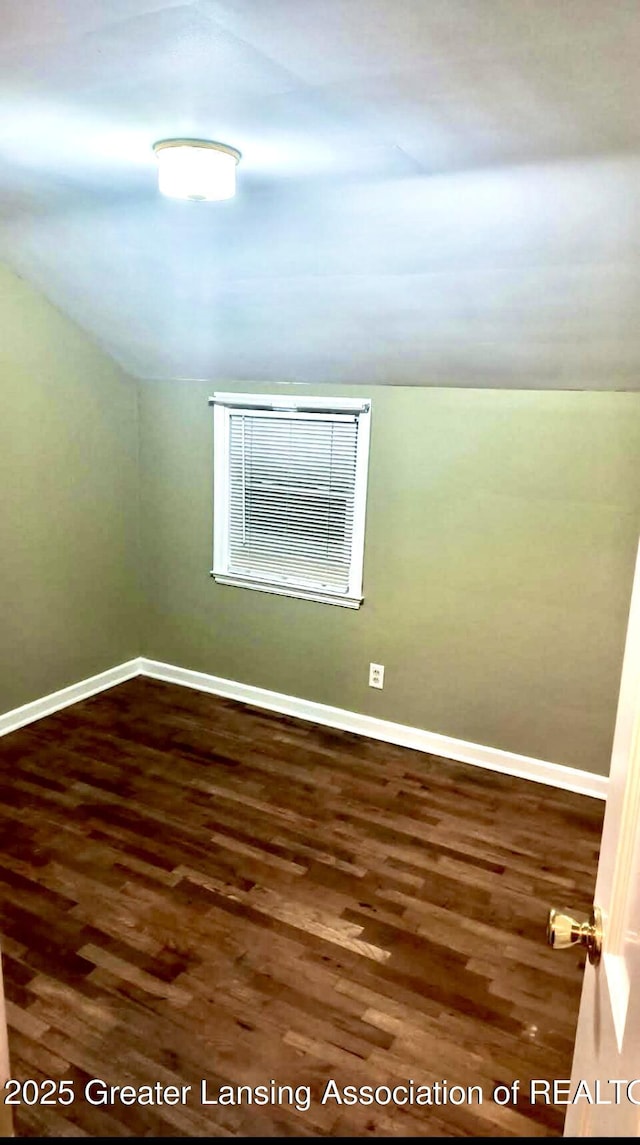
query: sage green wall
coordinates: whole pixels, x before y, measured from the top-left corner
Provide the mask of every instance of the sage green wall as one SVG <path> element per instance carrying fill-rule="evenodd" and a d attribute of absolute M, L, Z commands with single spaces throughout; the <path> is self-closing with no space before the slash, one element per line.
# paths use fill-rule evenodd
<path fill-rule="evenodd" d="M 365 604 L 357 611 L 215 584 L 210 577 L 212 525 L 212 417 L 206 402 L 212 385 L 192 382 L 148 383 L 139 385 L 142 544 L 144 597 L 143 654 L 158 660 L 487 745 L 605 774 L 608 768 L 633 567 L 640 528 L 640 394 L 368 387 L 373 407 L 365 565 Z M 386 665 L 384 691 L 373 691 L 366 685 L 370 660 Z M 335 394 L 364 396 L 365 389 L 328 387 Z M 267 392 L 285 387 L 224 387 Z"/>
<path fill-rule="evenodd" d="M 0 714 L 137 656 L 139 640 L 137 469 L 137 401 L 135 385 L 82 332 L 21 279 L 0 266 Z"/>
<path fill-rule="evenodd" d="M 363 608 L 356 611 L 218 585 L 210 577 L 212 534 L 212 417 L 207 402 L 212 385 L 198 382 L 141 382 L 136 386 L 71 323 L 21 280 L 0 267 L 0 714 L 140 654 L 250 684 L 603 774 L 608 770 L 629 595 L 640 524 L 640 394 L 370 387 L 373 409 Z M 386 664 L 384 692 L 367 688 L 369 661 Z M 362 388 L 323 387 L 323 393 L 363 396 Z M 226 388 L 290 392 L 286 387 L 224 384 Z"/>

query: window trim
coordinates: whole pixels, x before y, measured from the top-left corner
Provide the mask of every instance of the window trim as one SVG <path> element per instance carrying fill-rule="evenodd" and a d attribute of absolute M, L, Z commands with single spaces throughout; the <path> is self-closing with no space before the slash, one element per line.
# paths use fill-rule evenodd
<path fill-rule="evenodd" d="M 214 509 L 213 564 L 211 575 L 217 583 L 356 609 L 363 603 L 363 573 L 370 434 L 371 399 L 304 397 L 297 398 L 281 395 L 274 395 L 216 392 L 209 399 L 209 405 L 214 408 Z M 230 442 L 230 413 L 243 408 L 286 415 L 310 413 L 343 415 L 355 414 L 359 421 L 354 490 L 354 514 L 349 585 L 345 593 L 332 593 L 300 588 L 258 578 L 239 576 L 229 572 L 229 502 L 230 495 L 228 465 Z"/>

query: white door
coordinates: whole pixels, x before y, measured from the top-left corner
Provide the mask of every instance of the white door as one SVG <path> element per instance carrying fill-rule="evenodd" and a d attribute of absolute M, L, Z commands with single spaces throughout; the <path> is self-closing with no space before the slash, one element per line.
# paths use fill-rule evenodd
<path fill-rule="evenodd" d="M 640 549 L 633 589 L 623 668 L 595 897 L 603 917 L 603 940 L 601 961 L 596 965 L 586 964 L 564 1136 L 640 1136 Z"/>

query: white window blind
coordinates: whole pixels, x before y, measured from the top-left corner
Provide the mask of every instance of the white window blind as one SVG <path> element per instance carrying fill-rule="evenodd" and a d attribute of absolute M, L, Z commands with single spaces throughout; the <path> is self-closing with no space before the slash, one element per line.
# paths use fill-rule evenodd
<path fill-rule="evenodd" d="M 368 435 L 368 403 L 352 403 L 356 409 L 326 408 L 269 409 L 224 403 L 215 396 L 214 401 L 216 421 L 214 576 L 228 583 L 357 606 L 361 602 Z"/>

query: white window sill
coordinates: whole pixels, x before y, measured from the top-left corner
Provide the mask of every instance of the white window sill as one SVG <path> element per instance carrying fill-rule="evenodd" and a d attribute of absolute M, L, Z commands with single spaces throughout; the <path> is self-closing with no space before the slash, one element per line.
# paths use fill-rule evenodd
<path fill-rule="evenodd" d="M 286 586 L 275 585 L 218 573 L 212 570 L 211 575 L 217 583 L 279 595 L 310 600 L 321 603 L 356 609 L 361 606 L 364 598 L 355 596 L 324 594 L 318 591 Z"/>

